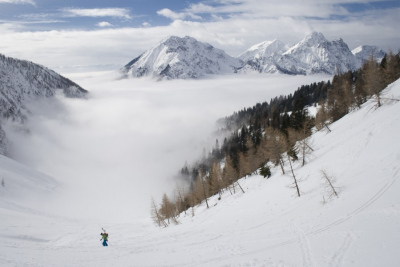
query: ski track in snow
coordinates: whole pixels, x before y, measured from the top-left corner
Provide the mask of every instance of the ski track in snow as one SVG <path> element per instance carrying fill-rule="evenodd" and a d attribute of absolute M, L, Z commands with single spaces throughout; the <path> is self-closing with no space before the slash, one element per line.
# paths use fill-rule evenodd
<path fill-rule="evenodd" d="M 300 246 L 303 260 L 303 266 L 311 267 L 315 266 L 312 254 L 312 249 L 309 243 L 307 235 L 300 228 L 297 224 L 296 225 L 295 219 L 291 219 L 290 222 L 289 222 L 295 232 L 296 235 L 298 235 L 298 242 Z"/>
<path fill-rule="evenodd" d="M 330 262 L 329 266 L 332 267 L 338 267 L 343 266 L 343 260 L 352 243 L 354 239 L 354 238 L 350 232 L 349 234 L 347 234 L 343 242 L 338 251 L 334 254 L 330 260 Z"/>
<path fill-rule="evenodd" d="M 328 230 L 335 226 L 339 225 L 348 220 L 352 218 L 353 216 L 358 214 L 363 211 L 371 205 L 381 197 L 387 190 L 391 188 L 396 181 L 397 175 L 399 171 L 397 171 L 392 179 L 387 181 L 384 186 L 377 191 L 375 195 L 362 205 L 355 210 L 344 217 L 343 217 L 324 227 L 309 233 L 306 235 L 314 235 L 319 234 Z"/>

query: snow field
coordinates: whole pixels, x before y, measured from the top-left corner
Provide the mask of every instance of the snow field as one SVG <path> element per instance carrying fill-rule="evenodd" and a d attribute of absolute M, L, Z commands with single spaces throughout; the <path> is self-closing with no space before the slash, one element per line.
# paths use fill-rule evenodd
<path fill-rule="evenodd" d="M 13 189 L 11 193 L 4 193 L 14 184 L 6 178 L 6 187 L 0 187 L 0 233 L 0 266 L 233 266 L 273 266 L 277 267 L 302 266 L 399 266 L 400 256 L 397 251 L 400 240 L 400 198 L 398 193 L 400 189 L 400 143 L 397 138 L 400 127 L 400 102 L 388 101 L 379 109 L 374 109 L 374 101 L 369 101 L 359 110 L 354 111 L 330 126 L 332 132 L 316 132 L 312 138 L 312 146 L 315 150 L 304 167 L 295 164 L 295 175 L 302 180 L 299 184 L 302 195 L 298 198 L 289 175 L 282 175 L 279 167 L 272 169 L 272 176 L 268 179 L 255 175 L 239 181 L 245 192 L 238 191 L 232 195 L 226 191 L 219 202 L 216 196 L 209 199 L 210 210 L 203 204 L 195 208 L 195 216 L 181 214 L 179 220 L 181 224 L 164 228 L 155 227 L 147 216 L 127 223 L 103 223 L 94 220 L 65 218 L 48 214 L 36 203 L 30 207 L 30 201 L 42 193 L 43 189 L 50 188 L 48 196 L 41 200 L 43 204 L 54 199 L 57 191 L 50 177 L 29 171 L 23 166 L 3 157 L 0 161 L 2 171 L 13 173 L 21 182 L 22 186 L 31 186 L 32 196 L 19 200 L 18 192 Z M 320 173 L 321 168 L 336 179 L 336 186 L 340 188 L 339 198 L 329 198 Z M 400 81 L 396 81 L 385 92 L 388 97 L 400 98 Z M 100 238 L 101 226 L 110 234 L 109 247 L 105 248 L 101 246 Z M 33 174 L 37 176 L 36 187 L 25 180 Z M 324 196 L 327 203 L 322 203 Z"/>

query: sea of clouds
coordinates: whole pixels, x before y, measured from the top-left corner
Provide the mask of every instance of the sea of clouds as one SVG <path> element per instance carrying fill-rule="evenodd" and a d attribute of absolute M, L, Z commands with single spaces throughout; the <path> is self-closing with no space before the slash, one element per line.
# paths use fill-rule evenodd
<path fill-rule="evenodd" d="M 157 81 L 150 79 L 115 79 L 114 72 L 100 75 L 81 75 L 70 77 L 90 92 L 88 99 L 69 99 L 61 95 L 29 104 L 32 114 L 23 131 L 11 125 L 5 128 L 12 143 L 12 157 L 18 161 L 56 178 L 61 184 L 57 198 L 52 205 L 54 212 L 73 217 L 109 221 L 125 221 L 138 220 L 150 217 L 150 201 L 153 196 L 158 202 L 165 191 L 172 197 L 176 181 L 176 176 L 185 163 L 191 164 L 202 156 L 203 150 L 209 151 L 215 143 L 216 137 L 212 134 L 216 127 L 216 121 L 246 107 L 251 107 L 257 103 L 267 101 L 276 96 L 292 93 L 301 85 L 331 79 L 328 76 L 246 75 L 218 76 L 200 80 Z"/>

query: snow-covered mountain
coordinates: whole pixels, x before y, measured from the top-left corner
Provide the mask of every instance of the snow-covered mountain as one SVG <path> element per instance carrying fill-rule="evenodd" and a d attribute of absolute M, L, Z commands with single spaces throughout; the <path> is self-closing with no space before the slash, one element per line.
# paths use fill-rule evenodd
<path fill-rule="evenodd" d="M 4 56 L 0 53 L 0 119 L 10 119 L 21 123 L 25 121 L 29 112 L 25 105 L 29 101 L 33 101 L 39 98 L 54 96 L 58 90 L 68 97 L 84 97 L 88 92 L 72 81 L 43 66 L 27 61 Z M 6 145 L 5 135 L 0 126 L 0 154 L 4 154 Z"/>
<path fill-rule="evenodd" d="M 244 64 L 241 60 L 228 55 L 223 51 L 214 47 L 209 44 L 200 42 L 193 38 L 187 36 L 183 38 L 172 36 L 163 40 L 155 46 L 140 56 L 128 63 L 121 71 L 125 77 L 136 77 L 149 76 L 159 78 L 176 79 L 199 78 L 209 74 L 216 74 L 233 73 Z"/>
<path fill-rule="evenodd" d="M 275 46 L 266 53 L 264 53 L 265 49 L 263 45 L 254 46 L 239 57 L 247 63 L 241 71 L 253 70 L 264 73 L 281 73 L 297 75 L 299 74 L 304 75 L 319 73 L 333 74 L 336 72 L 344 72 L 350 70 L 354 70 L 362 66 L 352 53 L 346 43 L 341 39 L 332 41 L 328 41 L 321 33 L 313 32 L 296 44 L 289 48 L 279 41 L 274 41 L 270 43 L 279 43 L 279 46 Z M 261 44 L 266 44 L 269 42 L 265 42 Z"/>
<path fill-rule="evenodd" d="M 378 46 L 362 45 L 352 50 L 352 52 L 356 58 L 359 64 L 361 65 L 372 56 L 373 58 L 379 62 L 382 61 L 382 60 L 386 53 L 380 48 Z"/>
<path fill-rule="evenodd" d="M 276 62 L 280 57 L 288 48 L 285 44 L 280 41 L 276 39 L 272 41 L 266 41 L 259 44 L 255 45 L 246 51 L 237 58 L 241 59 L 245 64 L 243 68 L 242 68 L 240 72 L 245 72 L 249 70 L 253 70 L 257 71 L 261 73 L 271 73 L 277 71 Z"/>
<path fill-rule="evenodd" d="M 257 72 L 262 73 L 281 73 L 295 75 L 306 75 L 319 73 L 332 74 L 360 68 L 365 60 L 367 60 L 372 53 L 378 61 L 382 59 L 385 53 L 378 47 L 365 45 L 352 51 L 342 39 L 330 41 L 326 39 L 322 33 L 313 32 L 295 45 L 286 45 L 279 40 L 267 41 L 254 45 L 236 58 L 227 55 L 224 51 L 217 49 L 206 43 L 200 42 L 191 37 L 180 38 L 173 36 L 167 38 L 140 56 L 134 59 L 120 70 L 124 78 L 148 76 L 159 78 L 176 79 L 198 78 L 210 74 L 239 73 Z"/>
<path fill-rule="evenodd" d="M 350 70 L 354 70 L 360 67 L 346 43 L 341 39 L 332 41 L 328 41 L 323 35 L 322 33 L 313 32 L 307 36 L 301 41 L 292 47 L 282 55 L 282 56 L 277 62 L 277 67 L 281 72 L 291 74 L 300 74 L 305 75 L 309 74 L 322 73 L 333 74 L 337 72 L 341 73 Z"/>

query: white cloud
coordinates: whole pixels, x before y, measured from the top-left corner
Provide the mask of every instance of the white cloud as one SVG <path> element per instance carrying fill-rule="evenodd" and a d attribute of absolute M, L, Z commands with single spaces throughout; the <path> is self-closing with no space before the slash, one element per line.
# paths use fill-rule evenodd
<path fill-rule="evenodd" d="M 114 26 L 108 22 L 104 22 L 106 21 L 102 22 L 99 22 L 97 25 L 97 26 L 102 27 L 109 27 Z"/>
<path fill-rule="evenodd" d="M 32 0 L 0 0 L 0 3 L 18 4 L 27 4 L 36 5 L 36 3 Z"/>
<path fill-rule="evenodd" d="M 128 9 L 122 8 L 102 8 L 86 9 L 68 8 L 64 8 L 66 9 L 62 9 L 63 15 L 67 17 L 118 17 L 127 19 L 131 19 L 130 12 Z"/>
<path fill-rule="evenodd" d="M 192 4 L 184 11 L 196 14 L 200 13 L 219 14 L 223 14 L 231 17 L 256 18 L 278 18 L 283 16 L 300 17 L 315 16 L 323 18 L 327 18 L 331 15 L 343 15 L 347 14 L 346 10 L 331 1 L 324 1 L 306 0 L 301 2 L 293 0 L 284 1 L 278 0 L 261 1 L 257 0 L 241 0 L 229 1 L 222 0 L 218 1 L 212 1 L 218 5 L 213 6 L 202 4 Z"/>
<path fill-rule="evenodd" d="M 164 9 L 157 11 L 157 14 L 165 17 L 168 18 L 173 19 L 171 20 L 184 19 L 185 17 L 185 15 L 174 12 L 171 10 L 167 8 L 164 8 Z"/>
<path fill-rule="evenodd" d="M 172 20 L 182 20 L 187 18 L 191 18 L 196 20 L 200 20 L 203 19 L 199 16 L 191 12 L 184 12 L 178 13 L 171 10 L 167 8 L 165 8 L 156 12 L 158 13 L 156 14 L 163 16 Z"/>
<path fill-rule="evenodd" d="M 191 4 L 189 8 L 187 10 L 194 13 L 213 13 L 217 11 L 217 8 L 213 7 L 209 5 L 206 5 L 202 3 L 198 3 L 200 4 Z"/>
<path fill-rule="evenodd" d="M 144 27 L 151 27 L 151 24 L 147 22 L 143 22 L 142 25 Z"/>

